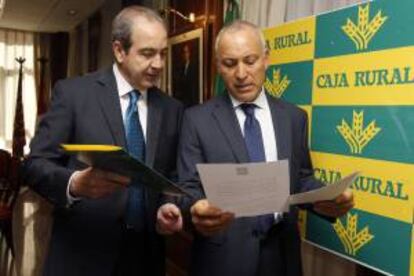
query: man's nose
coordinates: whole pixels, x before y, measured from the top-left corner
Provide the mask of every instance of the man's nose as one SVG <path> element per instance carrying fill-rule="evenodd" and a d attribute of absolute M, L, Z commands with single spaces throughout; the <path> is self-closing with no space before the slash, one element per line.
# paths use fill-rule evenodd
<path fill-rule="evenodd" d="M 160 56 L 162 55 L 158 54 L 156 55 L 155 55 L 152 61 L 151 66 L 154 68 L 159 69 L 163 68 L 164 64 L 164 59 Z"/>
<path fill-rule="evenodd" d="M 246 78 L 247 74 L 245 66 L 243 64 L 239 64 L 236 69 L 235 75 L 237 79 L 241 80 Z"/>

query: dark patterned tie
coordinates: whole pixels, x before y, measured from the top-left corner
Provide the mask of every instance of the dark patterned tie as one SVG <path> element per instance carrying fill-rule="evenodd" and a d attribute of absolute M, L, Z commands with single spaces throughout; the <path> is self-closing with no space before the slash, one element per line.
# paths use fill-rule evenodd
<path fill-rule="evenodd" d="M 262 162 L 266 161 L 262 134 L 260 125 L 259 121 L 255 117 L 255 112 L 256 104 L 251 104 L 245 103 L 240 105 L 241 108 L 246 116 L 244 124 L 244 138 L 250 161 L 251 162 Z M 257 217 L 256 229 L 261 235 L 266 234 L 273 224 L 274 222 L 274 214 L 265 214 Z"/>
<path fill-rule="evenodd" d="M 143 131 L 140 123 L 137 102 L 141 95 L 139 91 L 133 89 L 129 94 L 129 103 L 125 117 L 125 127 L 128 153 L 137 160 L 141 161 L 145 161 L 145 143 Z M 126 211 L 126 224 L 138 231 L 143 230 L 144 226 L 145 216 L 144 207 L 145 207 L 143 194 L 144 194 L 142 186 L 133 178 L 131 184 L 128 188 L 128 199 Z"/>

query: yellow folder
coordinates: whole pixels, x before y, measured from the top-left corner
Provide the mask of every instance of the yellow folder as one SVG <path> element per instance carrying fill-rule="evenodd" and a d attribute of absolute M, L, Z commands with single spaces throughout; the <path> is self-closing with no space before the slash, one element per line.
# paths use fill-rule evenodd
<path fill-rule="evenodd" d="M 162 193 L 175 196 L 181 196 L 186 195 L 192 197 L 189 193 L 170 180 L 165 177 L 161 174 L 146 165 L 142 162 L 129 155 L 122 147 L 111 145 L 85 144 L 62 144 L 61 146 L 64 151 L 69 154 L 77 154 L 78 160 L 90 166 L 106 171 L 110 171 L 118 174 L 127 176 L 137 180 L 131 183 L 139 183 L 149 188 Z"/>

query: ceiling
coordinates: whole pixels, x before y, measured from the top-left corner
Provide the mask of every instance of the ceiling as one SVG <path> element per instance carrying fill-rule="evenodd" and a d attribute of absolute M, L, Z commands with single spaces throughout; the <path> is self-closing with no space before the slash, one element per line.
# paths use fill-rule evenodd
<path fill-rule="evenodd" d="M 2 13 L 0 9 L 0 28 L 4 28 L 40 32 L 51 32 L 68 31 L 84 20 L 97 10 L 103 4 L 105 0 L 5 0 L 5 5 Z M 71 15 L 71 10 L 76 11 Z"/>

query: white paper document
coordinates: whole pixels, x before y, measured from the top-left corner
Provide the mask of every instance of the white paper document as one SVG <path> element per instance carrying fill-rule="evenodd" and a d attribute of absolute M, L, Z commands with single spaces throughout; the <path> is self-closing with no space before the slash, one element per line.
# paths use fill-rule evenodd
<path fill-rule="evenodd" d="M 210 203 L 226 211 L 233 212 L 236 217 L 255 216 L 265 214 L 280 212 L 287 212 L 290 205 L 301 204 L 334 199 L 349 187 L 358 175 L 358 171 L 345 177 L 336 183 L 318 189 L 303 193 L 290 195 L 290 188 L 289 165 L 287 159 L 274 162 L 231 164 L 196 164 L 204 190 L 207 198 Z"/>
<path fill-rule="evenodd" d="M 288 201 L 290 186 L 288 160 L 282 160 L 277 162 L 257 163 L 229 164 L 196 164 L 206 196 L 210 203 L 224 210 L 232 212 L 238 217 L 251 216 L 279 212 L 286 212 L 289 206 Z"/>
<path fill-rule="evenodd" d="M 353 182 L 359 174 L 359 172 L 355 172 L 343 178 L 339 181 L 335 183 L 326 186 L 319 189 L 297 194 L 291 195 L 289 199 L 289 203 L 293 205 L 294 204 L 298 204 L 313 203 L 318 201 L 331 200 L 338 196 L 348 188 Z"/>

